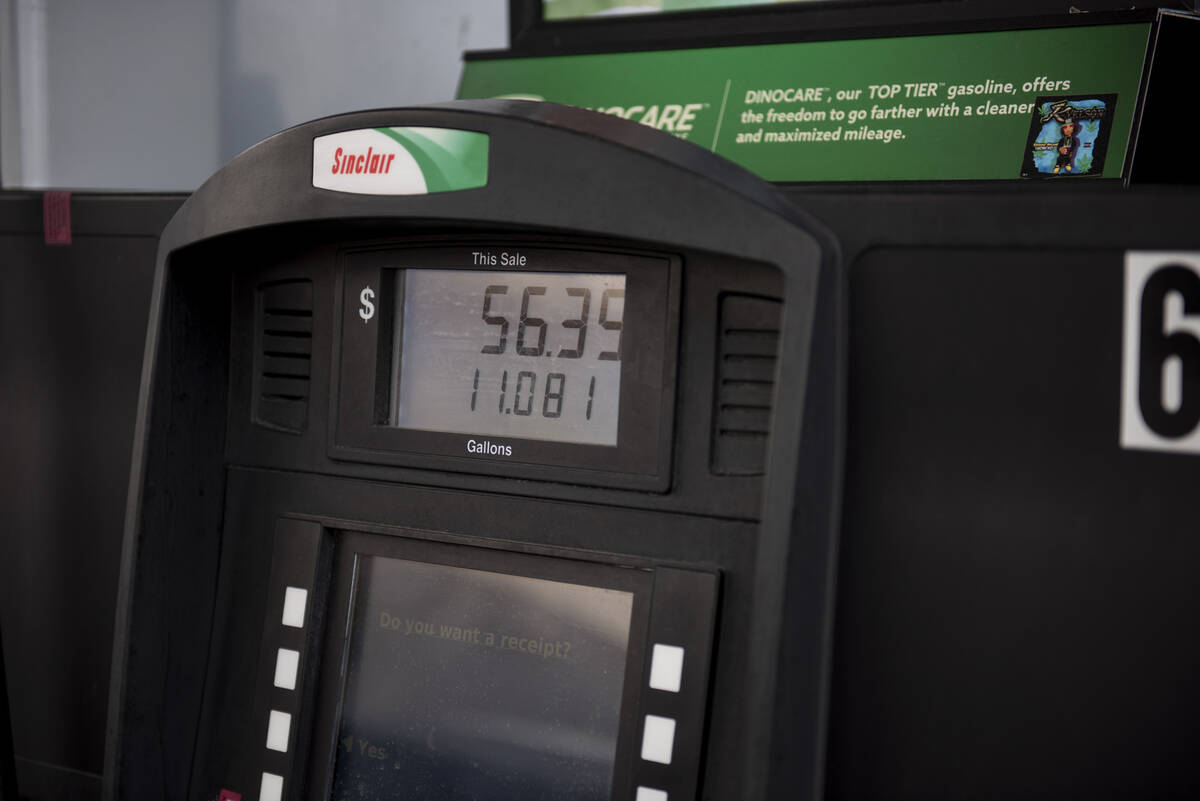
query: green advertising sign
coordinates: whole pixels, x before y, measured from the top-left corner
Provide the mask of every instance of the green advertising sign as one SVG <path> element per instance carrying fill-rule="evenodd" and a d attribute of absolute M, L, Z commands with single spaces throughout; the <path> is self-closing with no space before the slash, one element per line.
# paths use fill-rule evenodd
<path fill-rule="evenodd" d="M 693 141 L 772 181 L 862 181 L 1120 178 L 1135 109 L 1151 23 L 1115 25 L 521 59 L 468 61 L 458 93 L 461 98 L 515 97 L 553 101 L 622 116 Z"/>

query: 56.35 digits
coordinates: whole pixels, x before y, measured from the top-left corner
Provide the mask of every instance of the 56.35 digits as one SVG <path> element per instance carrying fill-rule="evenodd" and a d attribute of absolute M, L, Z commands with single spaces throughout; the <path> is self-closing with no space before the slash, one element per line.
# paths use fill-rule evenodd
<path fill-rule="evenodd" d="M 549 324 L 542 318 L 530 316 L 531 297 L 546 296 L 547 286 L 528 286 L 523 289 L 515 347 L 519 356 L 541 357 L 546 353 L 546 343 Z M 561 321 L 561 327 L 575 332 L 573 347 L 561 347 L 556 354 L 558 358 L 578 359 L 583 357 L 587 338 L 592 291 L 584 287 L 568 287 L 564 289 L 568 298 L 578 298 L 578 316 Z M 485 289 L 482 310 L 482 319 L 490 326 L 498 326 L 498 343 L 483 346 L 480 352 L 484 354 L 502 355 L 506 352 L 510 325 L 507 317 L 491 313 L 494 295 L 508 295 L 509 286 L 504 284 L 492 284 Z M 619 361 L 622 341 L 622 320 L 610 318 L 610 300 L 624 298 L 625 289 L 605 288 L 601 296 L 598 323 L 601 329 L 616 332 L 615 350 L 601 350 L 597 358 L 601 361 Z M 536 329 L 536 344 L 530 344 L 530 329 Z M 560 308 L 564 304 L 560 300 L 553 305 Z"/>
<path fill-rule="evenodd" d="M 604 288 L 601 293 L 596 321 L 592 324 L 593 292 L 589 287 L 567 287 L 554 290 L 565 294 L 559 297 L 547 297 L 547 286 L 526 286 L 521 291 L 521 303 L 513 348 L 509 351 L 511 326 L 508 316 L 494 313 L 495 297 L 509 295 L 508 284 L 493 284 L 486 287 L 482 301 L 481 319 L 493 329 L 495 339 L 480 348 L 480 355 L 508 357 L 496 363 L 490 360 L 473 370 L 469 408 L 473 411 L 486 406 L 480 402 L 479 391 L 482 371 L 485 387 L 499 385 L 496 407 L 498 414 L 511 414 L 556 419 L 562 416 L 565 404 L 569 409 L 580 406 L 586 420 L 591 420 L 597 385 L 595 374 L 581 375 L 569 366 L 584 359 L 589 337 L 589 327 L 600 327 L 592 336 L 594 359 L 600 362 L 620 362 L 623 334 L 624 288 Z M 542 374 L 533 359 L 537 358 L 573 360 Z M 512 365 L 513 356 L 530 358 Z M 542 307 L 545 311 L 531 310 L 531 305 Z M 528 369 L 502 369 L 506 367 L 523 367 Z M 605 339 L 597 346 L 597 336 Z"/>

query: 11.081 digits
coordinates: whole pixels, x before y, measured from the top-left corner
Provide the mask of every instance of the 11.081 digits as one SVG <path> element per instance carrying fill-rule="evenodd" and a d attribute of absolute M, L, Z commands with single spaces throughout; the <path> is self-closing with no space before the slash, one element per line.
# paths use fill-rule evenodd
<path fill-rule="evenodd" d="M 563 298 L 547 298 L 552 310 L 576 315 L 562 320 L 558 327 L 566 330 L 557 352 L 547 346 L 548 333 L 552 326 L 544 317 L 533 316 L 530 306 L 547 293 L 547 286 L 528 286 L 523 288 L 521 305 L 512 353 L 519 357 L 583 360 L 587 343 L 592 302 L 592 289 L 585 287 L 565 287 Z M 539 371 L 531 369 L 513 370 L 503 369 L 498 379 L 497 413 L 531 417 L 538 410 L 543 418 L 560 418 L 568 398 L 577 397 L 578 389 L 572 385 L 569 395 L 567 372 L 547 372 L 539 382 Z M 601 294 L 596 324 L 605 334 L 609 349 L 599 351 L 595 360 L 619 362 L 621 357 L 624 288 L 605 288 Z M 494 341 L 481 347 L 480 355 L 502 356 L 509 352 L 510 322 L 506 316 L 493 313 L 494 297 L 509 295 L 508 284 L 494 284 L 486 287 L 482 302 L 482 320 L 493 329 Z M 474 369 L 470 399 L 470 411 L 486 407 L 479 396 L 481 371 L 486 385 L 498 366 L 489 359 L 490 363 Z M 596 376 L 590 374 L 586 389 L 584 416 L 590 421 L 596 390 Z"/>

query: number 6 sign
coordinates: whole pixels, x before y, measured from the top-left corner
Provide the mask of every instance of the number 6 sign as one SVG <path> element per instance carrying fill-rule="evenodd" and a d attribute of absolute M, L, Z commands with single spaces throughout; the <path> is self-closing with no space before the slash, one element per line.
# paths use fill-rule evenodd
<path fill-rule="evenodd" d="M 1128 252 L 1125 261 L 1124 340 L 1120 445 L 1125 448 L 1200 453 L 1200 252 Z"/>

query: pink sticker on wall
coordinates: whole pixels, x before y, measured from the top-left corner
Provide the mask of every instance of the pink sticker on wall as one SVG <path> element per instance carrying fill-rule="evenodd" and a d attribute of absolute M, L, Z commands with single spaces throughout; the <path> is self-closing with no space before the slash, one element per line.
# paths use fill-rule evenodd
<path fill-rule="evenodd" d="M 44 239 L 46 245 L 70 245 L 72 241 L 70 203 L 71 192 L 63 191 L 50 191 L 43 194 L 43 217 Z"/>

